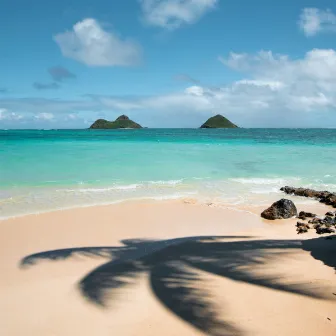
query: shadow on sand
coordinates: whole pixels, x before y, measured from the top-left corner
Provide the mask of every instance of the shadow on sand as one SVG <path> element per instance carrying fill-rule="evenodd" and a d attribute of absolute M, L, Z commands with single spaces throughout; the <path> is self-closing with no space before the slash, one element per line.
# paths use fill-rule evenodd
<path fill-rule="evenodd" d="M 202 271 L 230 279 L 272 289 L 318 298 L 330 298 L 329 293 L 325 294 L 309 283 L 287 282 L 278 273 L 271 276 L 260 276 L 255 270 L 268 264 L 282 257 L 295 257 L 295 253 L 303 249 L 310 252 L 313 257 L 323 261 L 327 266 L 335 267 L 335 239 L 327 241 L 322 238 L 305 241 L 297 240 L 261 240 L 250 237 L 242 237 L 226 236 L 222 237 L 210 236 L 182 238 L 158 241 L 137 239 L 122 241 L 123 247 L 86 247 L 48 251 L 35 254 L 25 257 L 21 262 L 21 267 L 31 266 L 42 260 L 60 260 L 69 258 L 76 255 L 82 255 L 90 257 L 107 257 L 112 259 L 96 268 L 82 278 L 79 284 L 80 291 L 87 299 L 96 304 L 105 307 L 113 297 L 116 289 L 121 289 L 125 286 L 136 281 L 137 276 L 144 273 L 148 273 L 152 291 L 160 302 L 174 314 L 186 322 L 208 335 L 219 336 L 243 335 L 243 331 L 220 318 L 213 299 L 200 283 Z M 323 239 L 322 245 L 330 245 L 330 249 L 321 249 L 321 239 Z"/>
<path fill-rule="evenodd" d="M 336 235 L 331 235 L 333 236 L 324 237 L 302 241 L 302 247 L 305 251 L 309 251 L 312 257 L 323 262 L 327 266 L 334 268 L 336 274 Z"/>

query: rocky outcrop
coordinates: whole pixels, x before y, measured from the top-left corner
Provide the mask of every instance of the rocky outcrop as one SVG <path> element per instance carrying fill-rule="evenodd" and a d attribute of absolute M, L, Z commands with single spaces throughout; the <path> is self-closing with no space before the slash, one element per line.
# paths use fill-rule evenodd
<path fill-rule="evenodd" d="M 121 115 L 114 121 L 108 121 L 104 119 L 99 119 L 94 122 L 90 127 L 90 129 L 125 129 L 129 128 L 134 129 L 138 129 L 142 128 L 142 126 L 135 122 L 131 120 L 125 115 Z"/>
<path fill-rule="evenodd" d="M 280 190 L 285 192 L 287 194 L 306 197 L 314 198 L 327 205 L 334 206 L 332 207 L 336 208 L 336 193 L 334 193 L 326 191 L 316 191 L 311 189 L 305 188 L 296 188 L 287 186 L 280 189 Z"/>
<path fill-rule="evenodd" d="M 301 211 L 298 216 L 301 220 L 305 220 L 308 218 L 313 218 L 307 222 L 309 224 L 298 222 L 297 225 L 297 230 L 298 234 L 307 232 L 311 228 L 310 223 L 316 231 L 317 234 L 321 234 L 334 233 L 336 230 L 336 212 L 329 211 L 323 216 L 318 219 L 317 215 L 312 213 Z M 328 191 L 317 191 L 312 189 L 306 188 L 297 188 L 287 186 L 279 189 L 287 194 L 305 197 L 313 198 L 318 200 L 322 203 L 332 206 L 336 209 L 336 194 Z"/>
<path fill-rule="evenodd" d="M 272 204 L 269 208 L 265 210 L 261 213 L 261 217 L 262 217 L 269 220 L 282 219 L 286 219 L 291 218 L 295 216 L 297 216 L 297 210 L 295 204 L 290 200 L 286 199 L 282 199 Z"/>
<path fill-rule="evenodd" d="M 238 126 L 234 124 L 233 123 L 223 116 L 218 114 L 218 115 L 215 116 L 208 119 L 200 128 L 238 128 Z"/>
<path fill-rule="evenodd" d="M 312 228 L 315 229 L 317 234 L 321 234 L 334 233 L 336 228 L 336 212 L 327 212 L 325 216 L 320 218 L 316 217 L 308 221 L 308 223 L 297 222 L 297 226 L 296 224 L 298 234 L 309 232 L 307 231 Z"/>

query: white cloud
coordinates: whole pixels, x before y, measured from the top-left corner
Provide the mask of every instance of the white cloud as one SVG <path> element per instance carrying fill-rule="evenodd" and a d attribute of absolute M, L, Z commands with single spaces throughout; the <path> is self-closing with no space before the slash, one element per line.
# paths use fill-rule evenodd
<path fill-rule="evenodd" d="M 307 52 L 303 59 L 292 60 L 286 55 L 275 55 L 270 51 L 261 51 L 255 54 L 250 55 L 246 54 L 237 54 L 231 53 L 228 58 L 221 57 L 220 60 L 223 64 L 235 70 L 251 74 L 259 80 L 265 81 L 272 80 L 272 81 L 277 80 L 285 83 L 289 81 L 297 81 L 297 79 L 311 81 L 325 82 L 329 81 L 334 82 L 336 75 L 336 51 L 332 49 L 314 49 L 308 52 Z"/>
<path fill-rule="evenodd" d="M 35 116 L 35 117 L 37 120 L 41 120 L 50 121 L 54 119 L 54 115 L 52 113 L 48 113 L 44 112 L 42 113 L 40 113 Z"/>
<path fill-rule="evenodd" d="M 198 86 L 193 86 L 188 88 L 184 91 L 188 94 L 190 94 L 196 96 L 203 96 L 205 91 L 204 90 L 202 87 Z"/>
<path fill-rule="evenodd" d="M 191 24 L 197 21 L 208 12 L 216 7 L 218 0 L 139 0 L 142 8 L 143 16 L 144 21 L 149 25 L 156 26 L 172 30 L 179 28 L 183 24 Z"/>
<path fill-rule="evenodd" d="M 308 52 L 301 59 L 292 59 L 286 55 L 278 55 L 268 51 L 261 51 L 255 54 L 230 54 L 227 58 L 222 57 L 221 61 L 226 65 L 242 73 L 242 79 L 217 88 L 208 87 L 203 85 L 194 85 L 187 87 L 182 90 L 159 95 L 145 96 L 110 96 L 88 95 L 86 99 L 70 100 L 0 98 L 0 117 L 7 116 L 13 111 L 17 115 L 9 115 L 13 118 L 24 115 L 26 120 L 38 121 L 39 126 L 43 127 L 43 121 L 48 128 L 48 116 L 45 111 L 53 115 L 53 127 L 86 127 L 96 119 L 102 117 L 112 120 L 121 114 L 126 114 L 140 123 L 149 127 L 198 127 L 207 117 L 218 113 L 223 114 L 235 123 L 244 127 L 336 127 L 336 50 L 315 49 Z M 17 121 L 13 123 L 14 127 L 18 125 Z M 9 121 L 6 125 L 10 126 Z"/>
<path fill-rule="evenodd" d="M 310 37 L 322 32 L 332 32 L 330 31 L 336 32 L 336 16 L 331 10 L 327 9 L 328 10 L 323 10 L 316 8 L 304 8 L 300 16 L 299 22 L 299 26 L 306 36 Z"/>
<path fill-rule="evenodd" d="M 105 31 L 95 19 L 88 18 L 75 24 L 72 31 L 68 31 L 55 35 L 54 39 L 59 46 L 63 55 L 66 57 L 74 59 L 90 66 L 130 66 L 139 63 L 141 56 L 141 48 L 136 42 L 129 40 L 122 40 L 116 33 Z"/>
<path fill-rule="evenodd" d="M 285 84 L 279 81 L 274 81 L 260 80 L 242 79 L 244 80 L 240 80 L 234 83 L 234 85 L 250 85 L 258 87 L 268 87 L 272 90 L 274 91 L 281 90 L 283 87 L 284 89 Z"/>
<path fill-rule="evenodd" d="M 7 109 L 3 108 L 0 108 L 0 121 L 18 121 L 24 118 L 23 115 L 19 114 L 15 112 L 12 112 Z"/>
<path fill-rule="evenodd" d="M 74 120 L 78 119 L 78 115 L 74 113 L 71 113 L 67 115 L 66 118 L 68 120 Z"/>
<path fill-rule="evenodd" d="M 0 120 L 4 119 L 7 111 L 7 109 L 1 108 L 0 109 Z"/>
<path fill-rule="evenodd" d="M 248 72 L 259 73 L 265 71 L 269 72 L 280 67 L 284 68 L 284 65 L 288 64 L 289 59 L 287 55 L 283 55 L 275 54 L 271 51 L 262 50 L 257 53 L 252 55 L 244 53 L 240 54 L 232 52 L 230 53 L 228 58 L 218 57 L 219 61 L 225 65 L 237 71 L 244 72 Z"/>
<path fill-rule="evenodd" d="M 328 108 L 334 112 L 336 105 L 336 51 L 331 49 L 326 50 L 320 49 L 314 49 L 310 51 L 301 59 L 292 60 L 286 55 L 275 55 L 271 52 L 261 51 L 256 54 L 237 54 L 231 53 L 228 58 L 220 58 L 220 61 L 227 66 L 235 70 L 243 72 L 253 77 L 236 82 L 235 87 L 236 92 L 257 98 L 262 101 L 268 100 L 269 108 L 282 107 L 298 113 L 305 111 L 314 111 L 319 112 L 318 110 Z M 263 97 L 265 98 L 262 100 L 258 98 Z"/>

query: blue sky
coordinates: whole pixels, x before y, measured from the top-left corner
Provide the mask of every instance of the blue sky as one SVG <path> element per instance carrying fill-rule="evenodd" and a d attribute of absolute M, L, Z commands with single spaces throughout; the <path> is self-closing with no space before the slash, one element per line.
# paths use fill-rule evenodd
<path fill-rule="evenodd" d="M 125 114 L 148 127 L 197 127 L 207 118 L 220 112 L 242 127 L 336 127 L 336 3 L 331 0 L 308 1 L 296 0 L 271 1 L 267 0 L 244 1 L 214 0 L 102 0 L 91 1 L 47 0 L 42 1 L 2 0 L 0 6 L 0 128 L 85 128 L 97 118 L 115 119 L 119 114 Z"/>

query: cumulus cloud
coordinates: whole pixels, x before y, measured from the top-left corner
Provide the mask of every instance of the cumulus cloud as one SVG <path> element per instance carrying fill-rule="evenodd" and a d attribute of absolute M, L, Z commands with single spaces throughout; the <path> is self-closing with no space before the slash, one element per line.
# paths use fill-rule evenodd
<path fill-rule="evenodd" d="M 220 62 L 232 69 L 237 71 L 244 72 L 250 72 L 259 73 L 263 71 L 271 71 L 280 67 L 285 64 L 288 64 L 288 56 L 286 55 L 273 54 L 272 51 L 261 50 L 257 53 L 252 55 L 250 54 L 242 53 L 242 54 L 231 52 L 227 58 L 221 57 L 218 58 Z"/>
<path fill-rule="evenodd" d="M 93 18 L 88 18 L 75 24 L 72 30 L 61 33 L 54 36 L 54 40 L 59 46 L 64 56 L 75 60 L 90 66 L 129 66 L 138 64 L 141 58 L 141 48 L 136 42 L 120 38 L 116 33 L 107 31 Z"/>
<path fill-rule="evenodd" d="M 177 29 L 184 24 L 192 24 L 199 20 L 205 14 L 216 7 L 218 0 L 139 0 L 142 10 L 144 22 L 150 25 L 165 28 L 171 30 Z"/>
<path fill-rule="evenodd" d="M 0 108 L 7 111 L 3 113 L 9 118 L 9 113 L 17 113 L 10 118 L 15 118 L 20 115 L 24 115 L 26 120 L 32 120 L 39 121 L 40 126 L 44 121 L 47 128 L 49 122 L 40 117 L 47 112 L 53 114 L 53 127 L 86 127 L 96 119 L 103 117 L 112 120 L 121 114 L 126 114 L 148 127 L 199 127 L 206 118 L 218 113 L 223 114 L 236 124 L 245 127 L 336 127 L 336 51 L 332 49 L 315 49 L 308 52 L 301 59 L 293 59 L 286 55 L 278 55 L 266 50 L 253 54 L 238 54 L 232 53 L 220 59 L 223 64 L 241 74 L 242 78 L 229 84 L 216 88 L 209 87 L 199 84 L 188 85 L 182 90 L 159 95 L 145 96 L 114 96 L 88 95 L 84 98 L 71 100 L 63 100 L 32 98 L 0 98 Z"/>
<path fill-rule="evenodd" d="M 300 16 L 299 22 L 299 26 L 306 36 L 310 37 L 322 32 L 336 32 L 336 16 L 330 9 L 324 10 L 316 8 L 304 8 Z"/>
<path fill-rule="evenodd" d="M 226 58 L 220 57 L 219 60 L 225 65 L 237 71 L 250 74 L 259 79 L 276 80 L 290 82 L 297 81 L 297 79 L 308 81 L 317 81 L 326 84 L 329 82 L 334 83 L 336 74 L 336 51 L 332 49 L 313 49 L 305 54 L 303 59 L 292 60 L 286 55 L 273 54 L 271 51 L 261 51 L 255 54 L 238 54 L 232 53 Z"/>
<path fill-rule="evenodd" d="M 58 82 L 62 82 L 62 81 L 67 79 L 76 78 L 76 75 L 71 72 L 67 69 L 61 66 L 55 66 L 48 69 L 49 74 L 50 74 L 54 81 Z"/>
<path fill-rule="evenodd" d="M 315 49 L 306 53 L 305 58 L 292 60 L 287 55 L 275 55 L 271 52 L 262 51 L 252 55 L 231 53 L 228 58 L 220 58 L 220 61 L 227 66 L 235 70 L 252 76 L 252 79 L 241 80 L 236 83 L 234 90 L 251 94 L 260 101 L 266 101 L 269 105 L 269 100 L 273 99 L 273 104 L 284 109 L 300 112 L 305 111 L 314 111 L 318 113 L 320 109 L 328 108 L 334 110 L 336 106 L 336 51 L 331 49 Z M 264 96 L 267 91 L 267 97 Z"/>

